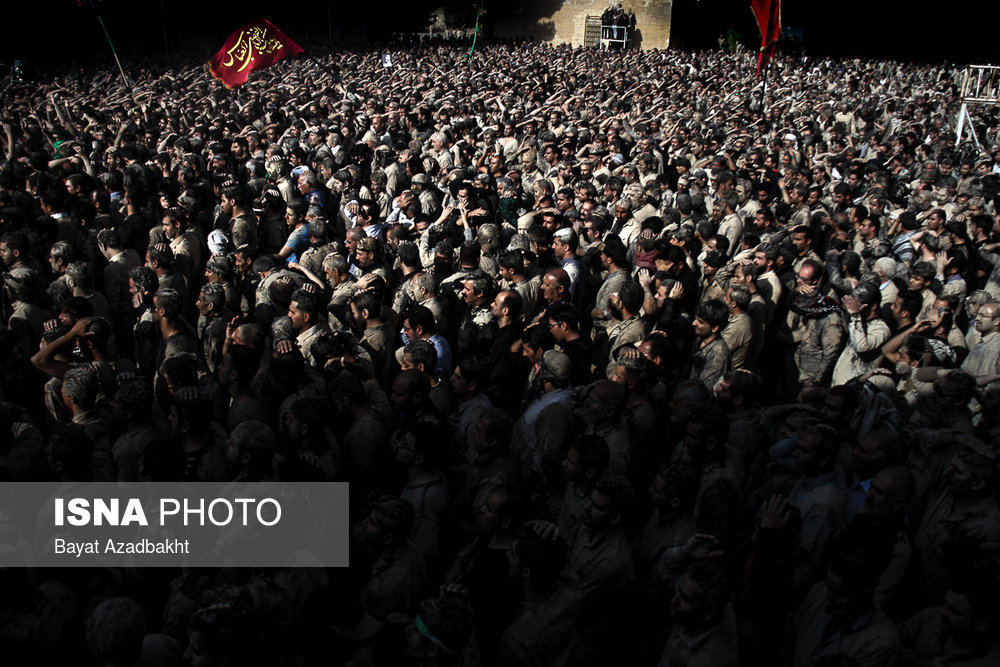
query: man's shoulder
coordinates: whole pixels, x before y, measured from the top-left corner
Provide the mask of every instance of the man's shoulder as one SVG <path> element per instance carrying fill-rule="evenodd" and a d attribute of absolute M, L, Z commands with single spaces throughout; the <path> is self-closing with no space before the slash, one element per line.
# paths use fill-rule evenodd
<path fill-rule="evenodd" d="M 720 336 L 700 350 L 707 356 L 726 354 L 726 355 L 730 354 L 730 348 L 724 339 Z"/>
<path fill-rule="evenodd" d="M 602 283 L 602 287 L 613 287 L 622 284 L 627 280 L 628 276 L 627 272 L 623 270 L 617 270 L 607 276 Z"/>
<path fill-rule="evenodd" d="M 357 284 L 357 278 L 352 274 L 346 274 L 349 276 L 332 289 L 335 294 L 346 292 L 352 292 Z"/>
<path fill-rule="evenodd" d="M 887 323 L 880 318 L 876 318 L 867 322 L 869 333 L 873 333 L 879 335 L 892 333 Z"/>
<path fill-rule="evenodd" d="M 752 318 L 748 313 L 744 312 L 734 316 L 725 329 L 730 329 L 733 331 L 749 333 L 752 328 Z"/>
<path fill-rule="evenodd" d="M 470 320 L 475 324 L 481 326 L 486 326 L 496 321 L 491 311 L 488 307 L 480 307 L 471 309 L 470 309 L 469 314 Z"/>
<path fill-rule="evenodd" d="M 844 313 L 839 310 L 831 310 L 815 320 L 816 324 L 823 328 L 828 326 L 840 328 L 843 328 L 845 321 Z"/>

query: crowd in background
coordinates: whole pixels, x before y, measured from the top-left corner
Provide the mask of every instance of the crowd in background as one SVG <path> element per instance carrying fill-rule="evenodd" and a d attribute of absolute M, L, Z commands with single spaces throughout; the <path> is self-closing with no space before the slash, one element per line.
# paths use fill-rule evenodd
<path fill-rule="evenodd" d="M 1000 665 L 998 438 L 1000 431 L 1000 126 L 995 106 L 971 107 L 976 141 L 956 141 L 959 68 L 870 61 L 774 60 L 765 89 L 751 55 L 660 51 L 607 53 L 526 43 L 482 45 L 475 51 L 430 43 L 395 51 L 387 68 L 377 47 L 283 61 L 230 92 L 194 63 L 128 63 L 129 86 L 115 69 L 73 69 L 1 91 L 0 235 L 4 309 L 0 335 L 0 481 L 341 481 L 351 483 L 350 568 L 0 569 L 0 640 L 5 664 L 170 665 Z M 15 559 L 20 536 L 0 520 L 0 549 Z"/>

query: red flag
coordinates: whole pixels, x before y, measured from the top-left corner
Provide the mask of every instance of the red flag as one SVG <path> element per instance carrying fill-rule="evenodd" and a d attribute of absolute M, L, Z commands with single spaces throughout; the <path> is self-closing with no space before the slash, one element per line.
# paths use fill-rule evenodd
<path fill-rule="evenodd" d="M 780 0 L 751 0 L 752 10 L 756 18 L 762 39 L 757 71 L 758 76 L 764 59 L 770 60 L 773 56 L 781 31 L 781 21 Z"/>
<path fill-rule="evenodd" d="M 266 68 L 285 57 L 302 53 L 303 49 L 265 19 L 244 26 L 232 34 L 221 49 L 208 63 L 209 71 L 228 88 L 234 88 L 245 83 L 251 71 Z"/>

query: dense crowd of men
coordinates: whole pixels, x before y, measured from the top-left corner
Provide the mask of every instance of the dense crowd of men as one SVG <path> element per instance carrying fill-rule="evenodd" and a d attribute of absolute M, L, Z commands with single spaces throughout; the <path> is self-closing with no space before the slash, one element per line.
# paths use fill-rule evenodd
<path fill-rule="evenodd" d="M 388 69 L 375 48 L 284 61 L 228 92 L 196 64 L 130 66 L 136 82 L 127 90 L 109 69 L 71 71 L 3 90 L 0 225 L 4 319 L 0 331 L 0 481 L 349 481 L 353 522 L 350 568 L 0 569 L 0 641 L 4 664 L 178 665 L 1000 665 L 998 438 L 1000 431 L 1000 125 L 995 107 L 972 108 L 978 143 L 955 143 L 959 69 L 884 62 L 777 59 L 765 93 L 750 55 L 630 51 L 614 54 L 518 42 L 475 50 L 435 43 L 396 51 Z M 0 520 L 0 550 L 16 559 L 21 536 Z"/>

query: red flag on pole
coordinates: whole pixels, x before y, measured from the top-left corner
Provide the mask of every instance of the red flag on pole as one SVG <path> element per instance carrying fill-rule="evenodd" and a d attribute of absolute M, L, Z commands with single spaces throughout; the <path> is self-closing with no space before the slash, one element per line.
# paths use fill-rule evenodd
<path fill-rule="evenodd" d="M 751 4 L 762 38 L 760 53 L 757 70 L 758 76 L 765 57 L 768 61 L 773 57 L 777 42 L 780 36 L 781 28 L 780 0 L 751 0 Z"/>
<path fill-rule="evenodd" d="M 244 26 L 232 34 L 221 49 L 208 63 L 210 73 L 228 88 L 234 88 L 245 83 L 251 71 L 266 68 L 285 57 L 302 53 L 303 49 L 265 19 Z"/>

